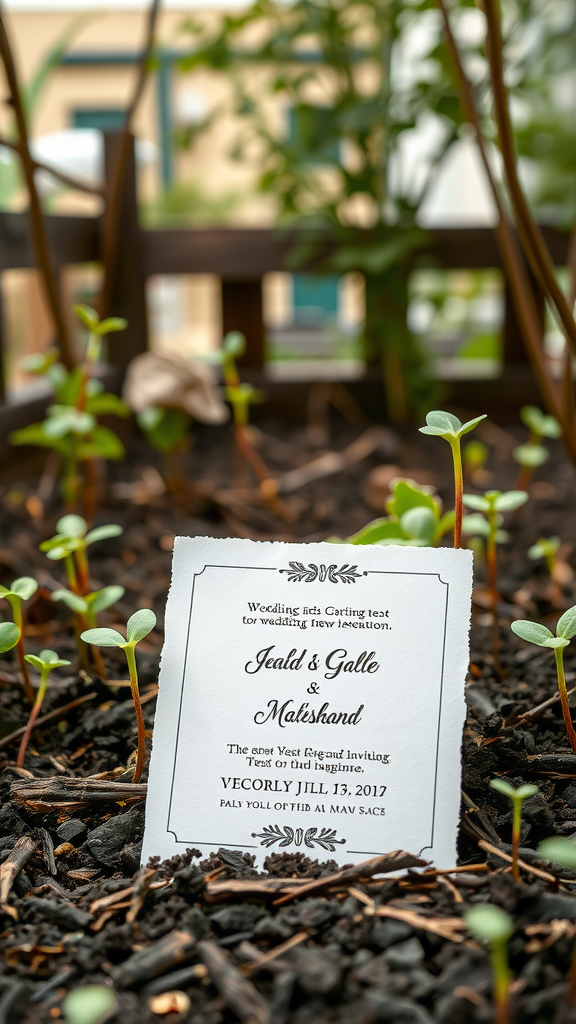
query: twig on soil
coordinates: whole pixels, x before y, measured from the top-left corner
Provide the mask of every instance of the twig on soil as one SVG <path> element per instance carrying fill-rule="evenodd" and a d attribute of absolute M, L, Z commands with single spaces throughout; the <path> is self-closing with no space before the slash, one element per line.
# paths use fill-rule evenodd
<path fill-rule="evenodd" d="M 135 952 L 122 964 L 113 970 L 113 978 L 117 988 L 133 988 L 172 969 L 187 961 L 196 953 L 197 941 L 189 932 L 182 929 L 174 929 L 150 946 L 146 947 Z"/>
<path fill-rule="evenodd" d="M 246 974 L 256 972 L 262 967 L 280 957 L 286 952 L 300 944 L 310 937 L 312 930 L 307 929 L 298 933 L 279 945 L 270 950 L 253 961 L 245 965 L 241 969 L 241 973 Z"/>
<path fill-rule="evenodd" d="M 15 879 L 20 871 L 28 861 L 37 848 L 38 840 L 27 835 L 18 840 L 5 861 L 0 866 L 0 911 L 8 915 L 14 920 L 18 920 L 18 914 L 15 908 L 8 905 L 8 897 Z"/>
<path fill-rule="evenodd" d="M 214 881 L 207 875 L 204 896 L 207 902 L 221 902 L 229 900 L 237 901 L 242 899 L 253 900 L 262 900 L 286 893 L 292 894 L 294 890 L 309 885 L 309 879 L 283 878 L 253 879 L 227 879 L 223 881 Z"/>
<path fill-rule="evenodd" d="M 203 940 L 198 945 L 198 951 L 209 972 L 212 981 L 220 993 L 225 1003 L 240 1019 L 245 1024 L 269 1024 L 270 1018 L 270 1011 L 265 1001 L 252 983 L 240 973 L 240 971 L 229 962 L 215 943 L 208 940 Z"/>
<path fill-rule="evenodd" d="M 11 788 L 11 796 L 14 801 L 25 805 L 29 810 L 40 811 L 87 806 L 91 803 L 130 802 L 145 799 L 148 785 L 128 782 L 116 782 L 89 778 L 64 778 L 59 775 L 42 779 L 33 779 L 13 782 Z"/>
<path fill-rule="evenodd" d="M 92 692 L 56 709 L 37 719 L 35 725 L 36 729 L 52 721 L 56 720 L 82 704 L 93 699 L 97 696 L 96 692 Z M 27 726 L 23 726 L 0 740 L 0 750 L 4 749 L 17 740 L 20 739 L 26 730 Z"/>
<path fill-rule="evenodd" d="M 545 881 L 555 885 L 557 881 L 556 877 L 547 872 L 527 864 L 524 860 L 518 859 L 518 866 L 527 872 Z M 512 857 L 491 844 L 484 840 L 480 840 L 478 844 L 482 849 L 500 858 L 508 863 L 512 864 Z"/>
<path fill-rule="evenodd" d="M 406 923 L 413 927 L 425 930 L 456 943 L 461 943 L 465 941 L 464 937 L 460 932 L 467 929 L 465 922 L 460 918 L 427 918 L 412 910 L 386 906 L 377 906 L 371 898 L 358 889 L 351 887 L 348 892 L 365 905 L 364 913 L 368 916 L 379 916 L 392 918 Z"/>
<path fill-rule="evenodd" d="M 397 850 L 388 854 L 384 854 L 344 869 L 331 875 L 313 880 L 306 885 L 284 895 L 274 902 L 275 907 L 281 905 L 298 896 L 308 895 L 327 889 L 347 887 L 349 883 L 378 874 L 402 870 L 406 868 L 427 866 L 428 862 L 401 850 Z"/>
<path fill-rule="evenodd" d="M 560 693 L 557 691 L 554 695 L 535 707 L 527 711 L 517 715 L 513 715 L 503 721 L 505 727 L 511 726 L 515 727 L 521 724 L 525 724 L 537 721 L 547 709 L 560 701 Z M 576 686 L 567 691 L 567 696 L 569 697 L 576 692 Z"/>

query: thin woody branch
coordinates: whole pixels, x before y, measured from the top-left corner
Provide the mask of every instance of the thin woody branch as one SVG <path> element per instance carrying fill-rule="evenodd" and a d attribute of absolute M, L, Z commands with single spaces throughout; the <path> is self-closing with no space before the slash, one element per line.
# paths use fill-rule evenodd
<path fill-rule="evenodd" d="M 16 68 L 1 8 L 0 9 L 0 58 L 4 66 L 10 97 L 9 101 L 14 110 L 19 136 L 19 150 L 26 184 L 29 196 L 31 227 L 37 263 L 41 273 L 48 303 L 56 331 L 58 345 L 62 361 L 68 369 L 74 368 L 75 360 L 67 322 L 65 317 L 49 247 L 45 221 L 35 182 L 35 167 L 30 152 L 26 119 L 20 91 Z"/>
<path fill-rule="evenodd" d="M 550 413 L 558 419 L 564 431 L 564 441 L 571 459 L 576 464 L 576 439 L 571 430 L 555 384 L 549 376 L 542 335 L 538 328 L 538 314 L 517 240 L 510 226 L 498 187 L 495 180 L 490 163 L 471 84 L 465 72 L 451 26 L 445 0 L 437 0 L 444 24 L 447 42 L 454 65 L 465 115 L 474 128 L 481 157 L 498 212 L 499 218 L 495 231 L 505 271 L 529 357 L 544 401 Z"/>
<path fill-rule="evenodd" d="M 50 165 L 32 158 L 33 167 L 35 171 L 43 171 L 48 173 L 68 187 L 74 190 L 97 196 L 104 197 L 105 193 L 104 188 L 97 186 L 92 186 L 57 169 Z M 5 147 L 22 156 L 22 152 L 20 144 L 8 139 L 4 136 L 0 134 L 0 146 Z"/>
<path fill-rule="evenodd" d="M 118 243 L 118 226 L 122 197 L 122 192 L 130 149 L 130 135 L 133 118 L 142 96 L 147 77 L 154 44 L 154 39 L 160 0 L 153 0 L 149 11 L 146 42 L 138 68 L 137 81 L 132 99 L 127 109 L 121 137 L 106 194 L 102 251 L 102 258 L 104 270 L 104 280 L 99 304 L 101 317 L 109 316 L 114 276 L 116 268 Z"/>
<path fill-rule="evenodd" d="M 576 322 L 564 294 L 557 281 L 552 260 L 527 202 L 517 171 L 517 160 L 504 73 L 502 37 L 497 0 L 482 0 L 487 26 L 486 51 L 491 75 L 494 115 L 510 198 L 519 231 L 523 238 L 526 254 L 534 274 L 553 307 L 573 354 L 576 355 Z"/>

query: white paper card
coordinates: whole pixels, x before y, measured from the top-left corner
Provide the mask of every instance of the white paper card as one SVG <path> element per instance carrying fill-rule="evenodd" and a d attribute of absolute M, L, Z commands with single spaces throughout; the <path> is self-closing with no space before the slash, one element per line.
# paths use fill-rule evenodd
<path fill-rule="evenodd" d="M 240 539 L 176 538 L 147 801 L 143 860 L 154 854 L 166 858 L 195 846 L 205 855 L 221 847 L 255 853 L 259 866 L 268 852 L 299 852 L 345 864 L 401 848 L 448 868 L 455 864 L 461 769 L 461 751 L 472 583 L 472 555 L 466 550 L 261 542 Z"/>

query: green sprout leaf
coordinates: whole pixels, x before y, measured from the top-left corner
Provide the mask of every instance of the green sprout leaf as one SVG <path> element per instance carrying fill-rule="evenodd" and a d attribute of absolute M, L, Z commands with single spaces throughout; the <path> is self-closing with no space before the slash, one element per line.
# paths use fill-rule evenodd
<path fill-rule="evenodd" d="M 222 350 L 225 356 L 235 359 L 240 357 L 244 354 L 246 346 L 246 341 L 243 334 L 237 331 L 232 331 L 225 336 L 222 342 Z"/>
<path fill-rule="evenodd" d="M 549 452 L 543 445 L 526 444 L 516 447 L 513 451 L 513 457 L 520 465 L 533 468 L 536 468 L 545 463 L 549 457 Z"/>
<path fill-rule="evenodd" d="M 75 514 L 68 514 L 61 518 L 56 525 L 57 534 L 64 537 L 75 538 L 80 538 L 85 536 L 87 528 L 87 523 L 82 517 Z"/>
<path fill-rule="evenodd" d="M 549 646 L 548 641 L 555 639 L 551 631 L 544 625 L 528 620 L 517 620 L 511 623 L 511 628 L 513 632 L 523 640 L 530 642 L 539 646 Z"/>
<path fill-rule="evenodd" d="M 94 332 L 101 336 L 111 333 L 125 330 L 128 326 L 128 322 L 126 319 L 118 317 L 108 317 L 98 324 Z"/>
<path fill-rule="evenodd" d="M 125 638 L 117 631 L 113 629 L 100 627 L 87 630 L 81 633 L 81 639 L 88 644 L 96 646 L 111 647 L 123 647 L 127 644 Z"/>
<path fill-rule="evenodd" d="M 531 546 L 528 552 L 528 557 L 532 560 L 554 556 L 560 547 L 561 541 L 559 537 L 552 537 L 550 538 L 539 538 L 535 544 Z"/>
<path fill-rule="evenodd" d="M 576 869 L 576 844 L 567 838 L 559 837 L 550 837 L 539 844 L 538 849 L 538 853 L 546 860 L 569 869 Z"/>
<path fill-rule="evenodd" d="M 434 514 L 436 519 L 439 519 L 440 513 L 439 500 L 427 491 L 421 488 L 412 480 L 401 479 L 394 481 L 392 489 L 392 496 L 388 499 L 387 506 L 388 512 L 399 519 L 410 509 L 418 507 L 424 507 L 430 509 Z"/>
<path fill-rule="evenodd" d="M 464 494 L 462 498 L 463 504 L 467 507 L 484 513 L 490 509 L 490 502 L 484 496 L 478 495 L 472 495 Z"/>
<path fill-rule="evenodd" d="M 61 589 L 53 592 L 50 598 L 54 601 L 63 603 L 72 611 L 76 613 L 85 614 L 88 610 L 88 605 L 86 600 L 78 595 L 66 589 Z"/>
<path fill-rule="evenodd" d="M 431 509 L 423 507 L 416 507 L 409 510 L 403 514 L 400 520 L 400 525 L 409 539 L 420 541 L 427 546 L 432 546 L 435 538 L 437 526 L 437 517 Z"/>
<path fill-rule="evenodd" d="M 369 523 L 354 535 L 347 539 L 347 543 L 358 545 L 366 545 L 375 544 L 385 539 L 400 538 L 404 538 L 404 533 L 399 523 L 386 518 L 380 518 Z"/>
<path fill-rule="evenodd" d="M 502 779 L 494 779 L 490 781 L 490 787 L 504 795 L 511 800 L 524 800 L 535 795 L 538 791 L 538 787 L 532 784 L 528 784 L 522 785 L 516 789 L 509 783 Z"/>
<path fill-rule="evenodd" d="M 0 624 L 0 653 L 4 653 L 14 648 L 17 644 L 20 638 L 21 632 L 18 626 L 12 622 L 4 622 Z"/>
<path fill-rule="evenodd" d="M 48 668 L 53 668 L 71 665 L 70 661 L 64 659 L 60 659 L 57 653 L 50 649 L 43 649 L 38 656 L 32 655 L 26 655 L 25 660 L 40 670 Z"/>
<path fill-rule="evenodd" d="M 100 322 L 99 314 L 92 307 L 82 304 L 73 306 L 73 312 L 86 328 L 92 332 L 95 332 Z"/>
<path fill-rule="evenodd" d="M 125 588 L 119 585 L 110 585 L 102 589 L 87 596 L 87 602 L 92 613 L 96 614 L 110 607 L 123 597 L 125 592 Z"/>
<path fill-rule="evenodd" d="M 16 579 L 11 585 L 11 592 L 25 601 L 32 597 L 38 588 L 38 583 L 34 578 L 25 576 Z"/>
<path fill-rule="evenodd" d="M 156 624 L 156 616 L 151 609 L 141 609 L 132 615 L 128 621 L 127 626 L 127 640 L 132 643 L 137 643 L 150 633 Z"/>
<path fill-rule="evenodd" d="M 560 618 L 557 623 L 556 632 L 557 637 L 569 640 L 576 635 L 576 606 L 571 606 Z"/>
<path fill-rule="evenodd" d="M 108 524 L 92 529 L 85 537 L 85 544 L 91 544 L 97 541 L 107 539 L 121 535 L 124 529 L 120 526 L 115 524 Z"/>
<path fill-rule="evenodd" d="M 471 933 L 477 938 L 490 943 L 506 941 L 512 935 L 514 928 L 512 919 L 503 909 L 491 904 L 483 904 L 474 907 L 464 914 L 464 919 Z"/>
<path fill-rule="evenodd" d="M 457 417 L 447 412 L 438 410 L 433 410 L 426 415 L 426 426 L 419 428 L 420 432 L 430 435 L 443 437 L 448 440 L 457 438 L 473 430 L 482 420 L 486 418 L 485 414 L 475 418 L 463 424 Z"/>
<path fill-rule="evenodd" d="M 528 499 L 527 491 L 513 490 L 497 495 L 493 500 L 495 510 L 502 512 L 515 510 L 525 504 Z"/>
<path fill-rule="evenodd" d="M 110 1017 L 117 1008 L 117 998 L 114 990 L 102 985 L 87 985 L 72 990 L 65 997 L 62 1003 L 62 1010 L 66 1024 L 99 1024 Z"/>
<path fill-rule="evenodd" d="M 550 438 L 555 439 L 559 438 L 561 434 L 561 427 L 557 420 L 552 416 L 548 416 L 535 406 L 531 405 L 527 405 L 522 408 L 520 412 L 520 417 L 524 423 L 533 434 Z"/>

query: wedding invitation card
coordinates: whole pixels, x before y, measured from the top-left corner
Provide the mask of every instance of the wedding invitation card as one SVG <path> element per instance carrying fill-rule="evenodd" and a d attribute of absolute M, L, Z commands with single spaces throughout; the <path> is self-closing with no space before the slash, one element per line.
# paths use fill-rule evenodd
<path fill-rule="evenodd" d="M 166 858 L 194 846 L 206 856 L 220 847 L 251 852 L 260 866 L 268 852 L 302 852 L 311 857 L 351 864 L 399 848 L 433 861 L 440 868 L 454 867 L 460 796 L 462 730 L 465 716 L 464 685 L 468 662 L 473 555 L 464 549 L 259 542 L 238 539 L 176 538 L 147 799 L 143 861 L 154 854 Z"/>

